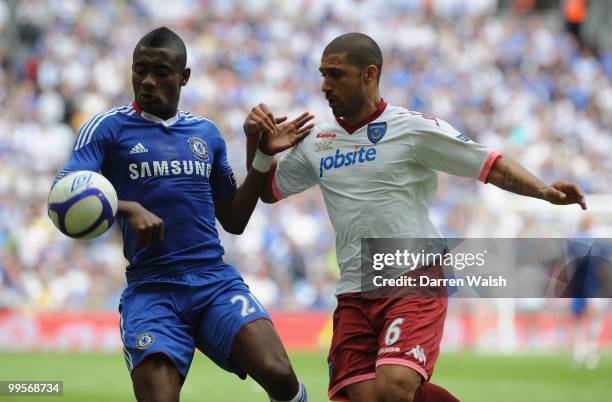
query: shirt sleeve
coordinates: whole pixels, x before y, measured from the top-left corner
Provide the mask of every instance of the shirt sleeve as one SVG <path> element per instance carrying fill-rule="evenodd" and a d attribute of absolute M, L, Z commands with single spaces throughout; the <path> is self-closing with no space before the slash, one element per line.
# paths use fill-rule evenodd
<path fill-rule="evenodd" d="M 278 163 L 272 185 L 275 198 L 279 200 L 304 191 L 309 188 L 319 183 L 319 177 L 312 165 L 308 160 L 304 152 L 304 140 L 296 146 L 291 149 Z"/>
<path fill-rule="evenodd" d="M 113 127 L 111 119 L 103 113 L 95 116 L 85 123 L 79 131 L 75 144 L 70 157 L 67 163 L 57 175 L 54 181 L 55 182 L 71 172 L 82 170 L 87 170 L 96 172 L 100 171 L 113 137 L 112 133 Z"/>
<path fill-rule="evenodd" d="M 424 119 L 411 131 L 413 156 L 416 161 L 426 167 L 459 176 L 478 179 L 485 182 L 493 163 L 502 154 L 491 149 L 485 145 L 474 142 L 465 135 L 459 132 L 443 119 Z"/>
<path fill-rule="evenodd" d="M 226 198 L 233 194 L 237 189 L 237 182 L 230 164 L 227 159 L 227 145 L 219 133 L 214 152 L 214 157 L 210 179 L 211 188 L 214 198 Z"/>

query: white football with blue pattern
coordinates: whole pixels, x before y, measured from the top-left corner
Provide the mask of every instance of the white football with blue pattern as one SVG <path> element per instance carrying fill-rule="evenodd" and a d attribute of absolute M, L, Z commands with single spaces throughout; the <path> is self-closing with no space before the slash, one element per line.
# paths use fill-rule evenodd
<path fill-rule="evenodd" d="M 105 177 L 98 173 L 90 171 L 75 171 L 58 180 L 51 190 L 48 201 L 48 213 L 55 226 L 63 233 L 73 238 L 84 239 L 92 239 L 99 236 L 108 230 L 114 222 L 118 207 L 118 200 L 116 192 L 113 186 Z"/>

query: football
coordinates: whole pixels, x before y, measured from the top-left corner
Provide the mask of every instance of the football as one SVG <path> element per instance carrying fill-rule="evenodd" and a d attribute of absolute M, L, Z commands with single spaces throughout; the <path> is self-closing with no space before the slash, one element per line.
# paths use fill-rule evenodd
<path fill-rule="evenodd" d="M 112 184 L 102 175 L 92 171 L 75 171 L 58 180 L 52 188 L 48 200 L 48 214 L 54 224 L 61 232 L 70 237 L 80 239 L 92 239 L 98 237 L 109 229 L 115 220 L 118 207 L 118 200 L 116 192 Z"/>

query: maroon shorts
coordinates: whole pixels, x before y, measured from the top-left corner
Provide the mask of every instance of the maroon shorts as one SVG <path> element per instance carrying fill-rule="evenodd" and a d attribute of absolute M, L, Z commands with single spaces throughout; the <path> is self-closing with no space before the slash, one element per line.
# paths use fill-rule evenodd
<path fill-rule="evenodd" d="M 448 298 L 405 298 L 371 299 L 365 298 L 359 293 L 343 294 L 338 297 L 338 305 L 334 313 L 333 328 L 333 337 L 328 359 L 330 378 L 328 393 L 330 399 L 336 401 L 348 401 L 346 387 L 351 384 L 375 378 L 376 367 L 387 364 L 407 366 L 415 370 L 427 381 L 432 374 L 439 352 L 447 309 Z"/>

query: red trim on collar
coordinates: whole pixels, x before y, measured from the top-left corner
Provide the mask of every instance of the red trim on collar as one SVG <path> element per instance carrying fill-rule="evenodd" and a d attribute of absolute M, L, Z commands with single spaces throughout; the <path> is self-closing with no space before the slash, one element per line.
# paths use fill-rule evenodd
<path fill-rule="evenodd" d="M 358 123 L 354 125 L 350 125 L 340 118 L 336 118 L 339 125 L 346 130 L 349 134 L 353 134 L 356 131 L 362 127 L 378 118 L 384 111 L 387 105 L 386 101 L 382 97 L 377 109 L 377 110 Z"/>
<path fill-rule="evenodd" d="M 131 103 L 132 107 L 133 107 L 137 114 L 141 114 L 142 110 L 138 105 L 134 99 Z"/>

